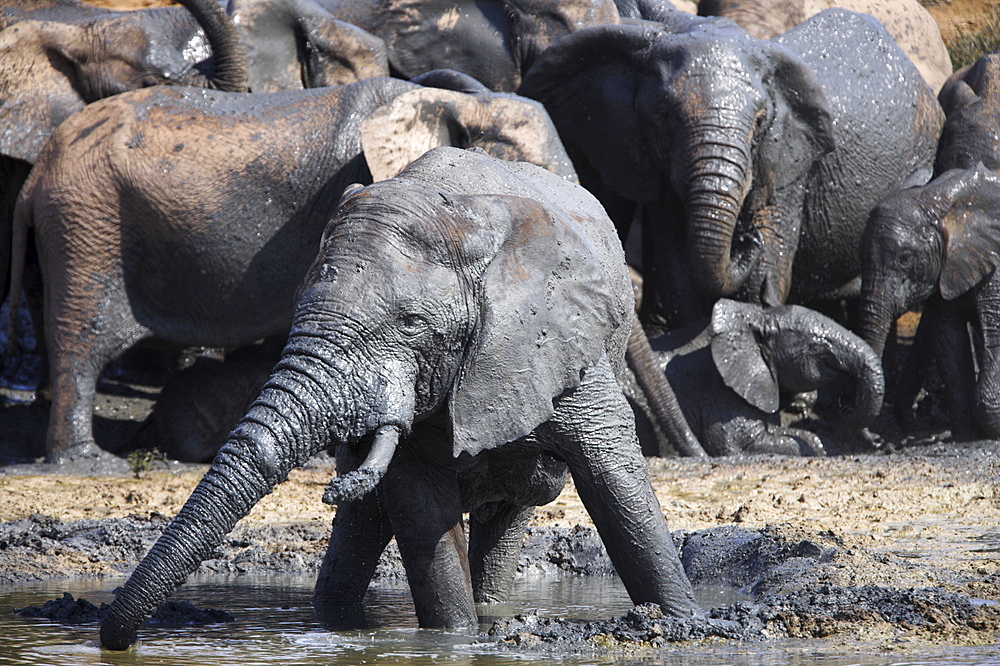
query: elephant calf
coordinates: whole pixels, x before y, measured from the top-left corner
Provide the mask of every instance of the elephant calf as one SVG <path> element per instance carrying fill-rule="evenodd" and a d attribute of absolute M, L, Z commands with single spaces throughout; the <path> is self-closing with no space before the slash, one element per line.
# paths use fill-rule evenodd
<path fill-rule="evenodd" d="M 698 611 L 635 438 L 634 421 L 617 381 L 634 319 L 632 291 L 617 233 L 600 204 L 583 189 L 533 165 L 500 161 L 478 152 L 438 147 L 411 164 L 395 178 L 350 190 L 325 231 L 320 252 L 300 285 L 288 342 L 269 380 L 183 508 L 120 590 L 101 626 L 103 645 L 122 650 L 135 641 L 139 626 L 260 499 L 319 450 L 334 444 L 342 465 L 323 499 L 340 503 L 325 567 L 316 587 L 317 600 L 359 605 L 382 549 L 395 535 L 421 627 L 474 627 L 477 623 L 462 517 L 474 465 L 495 456 L 565 464 L 634 603 L 656 602 L 672 615 L 687 616 Z M 500 547 L 522 528 L 515 511 L 495 512 L 489 532 Z M 545 499 L 528 493 L 513 500 L 523 503 Z M 551 489 L 551 474 L 542 474 L 541 491 Z"/>
<path fill-rule="evenodd" d="M 822 455 L 826 448 L 812 432 L 780 426 L 779 396 L 829 388 L 854 391 L 848 409 L 835 417 L 853 428 L 864 428 L 879 414 L 885 384 L 879 358 L 863 340 L 817 312 L 798 306 L 781 306 L 772 308 L 722 299 L 715 304 L 711 318 L 650 340 L 654 355 L 675 390 L 686 420 L 709 454 L 715 456 L 767 453 L 791 455 Z M 648 452 L 667 449 L 643 440 L 643 449 Z M 633 389 L 640 419 L 642 399 Z M 640 433 L 652 433 L 650 428 L 640 428 Z"/>

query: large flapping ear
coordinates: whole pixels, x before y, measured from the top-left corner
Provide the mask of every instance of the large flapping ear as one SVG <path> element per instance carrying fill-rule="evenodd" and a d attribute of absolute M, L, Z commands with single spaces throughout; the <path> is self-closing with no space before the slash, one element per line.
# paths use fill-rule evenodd
<path fill-rule="evenodd" d="M 649 53 L 665 33 L 653 25 L 608 25 L 580 29 L 556 42 L 541 54 L 524 77 L 517 93 L 539 101 L 544 105 L 571 155 L 580 155 L 598 171 L 602 180 L 618 194 L 632 201 L 653 201 L 659 196 L 660 174 L 652 152 L 640 129 L 647 120 L 637 116 L 635 101 L 645 75 Z"/>
<path fill-rule="evenodd" d="M 423 88 L 402 94 L 370 115 L 362 124 L 360 133 L 364 155 L 375 181 L 394 177 L 411 162 L 435 147 L 481 148 L 491 156 L 511 161 L 525 161 L 547 169 L 559 175 L 575 181 L 575 173 L 548 115 L 537 102 L 512 95 L 485 92 L 472 95 L 436 88 Z"/>
<path fill-rule="evenodd" d="M 785 47 L 773 42 L 762 42 L 765 46 L 767 72 L 764 83 L 775 99 L 776 118 L 774 122 L 781 125 L 775 132 L 784 139 L 781 143 L 783 163 L 800 162 L 808 169 L 818 158 L 834 149 L 835 141 L 832 117 L 827 99 L 816 73 L 800 58 Z"/>
<path fill-rule="evenodd" d="M 952 299 L 968 291 L 992 273 L 1000 263 L 1000 176 L 986 168 L 980 163 L 975 168 L 967 170 L 954 170 L 941 175 L 938 180 L 946 189 L 942 197 L 952 203 L 941 219 L 945 240 L 945 256 L 939 283 L 942 296 L 946 299 Z"/>
<path fill-rule="evenodd" d="M 614 267 L 584 226 L 589 220 L 575 220 L 559 211 L 549 211 L 533 199 L 496 195 L 470 198 L 464 214 L 496 233 L 496 251 L 477 280 L 479 310 L 475 333 L 449 401 L 455 455 L 464 452 L 473 454 L 525 436 L 553 415 L 553 399 L 580 383 L 582 371 L 596 362 L 605 351 L 606 341 L 630 320 L 631 296 L 623 265 Z"/>
<path fill-rule="evenodd" d="M 84 102 L 76 84 L 77 70 L 68 48 L 79 39 L 80 27 L 54 24 L 45 21 L 25 20 L 0 33 L 0 119 L 0 153 L 34 164 L 45 142 L 57 126 L 70 115 L 83 108 Z"/>
<path fill-rule="evenodd" d="M 754 323 L 761 321 L 761 306 L 721 298 L 714 306 L 711 321 L 711 352 L 714 363 L 725 384 L 751 405 L 767 413 L 774 413 L 778 411 L 780 394 L 777 373 L 758 336 Z"/>

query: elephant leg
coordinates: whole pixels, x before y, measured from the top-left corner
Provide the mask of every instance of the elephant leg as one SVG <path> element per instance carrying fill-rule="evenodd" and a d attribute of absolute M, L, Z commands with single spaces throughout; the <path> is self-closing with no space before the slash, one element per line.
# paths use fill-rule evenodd
<path fill-rule="evenodd" d="M 936 295 L 927 305 L 934 308 L 933 335 L 936 362 L 944 387 L 950 415 L 953 434 L 958 439 L 968 439 L 976 437 L 976 431 L 973 425 L 977 422 L 974 406 L 976 402 L 975 364 L 968 327 L 968 319 L 959 304 L 947 301 Z"/>
<path fill-rule="evenodd" d="M 89 285 L 97 292 L 81 303 L 53 303 L 52 293 L 73 293 L 55 276 L 46 276 L 45 298 L 46 302 L 45 334 L 48 351 L 52 397 L 49 425 L 46 437 L 46 457 L 48 462 L 61 462 L 74 459 L 96 457 L 102 453 L 93 440 L 92 421 L 97 382 L 100 372 L 108 362 L 133 344 L 149 335 L 149 331 L 136 322 L 127 306 L 127 298 L 115 289 Z"/>
<path fill-rule="evenodd" d="M 637 604 L 651 602 L 659 604 L 667 612 L 681 618 L 700 612 L 657 499 L 651 487 L 645 462 L 635 436 L 634 424 L 628 404 L 616 382 L 606 357 L 602 356 L 598 363 L 586 370 L 580 385 L 559 397 L 551 422 L 538 435 L 568 464 L 581 499 L 594 522 L 611 559 L 633 602 Z"/>
<path fill-rule="evenodd" d="M 380 484 L 380 495 L 385 501 L 384 507 L 397 542 L 410 587 L 419 625 L 423 628 L 476 628 L 478 624 L 473 597 L 467 545 L 463 528 L 461 498 L 455 472 L 440 463 L 451 461 L 431 460 L 421 454 L 437 450 L 450 458 L 451 446 L 442 433 L 427 434 L 427 428 L 423 428 L 422 436 L 413 435 L 398 449 Z"/>
<path fill-rule="evenodd" d="M 977 423 L 985 436 L 992 438 L 1000 438 L 1000 277 L 995 272 L 976 290 L 975 302 L 982 338 L 982 348 L 979 354 L 979 374 L 976 385 L 976 407 Z"/>
<path fill-rule="evenodd" d="M 926 380 L 929 361 L 934 343 L 933 339 L 935 326 L 933 320 L 936 313 L 932 303 L 928 303 L 925 307 L 913 338 L 894 397 L 893 406 L 894 419 L 905 428 L 912 422 L 912 409 L 920 390 Z M 887 359 L 887 367 L 892 359 Z M 898 347 L 898 340 L 894 346 Z"/>
<path fill-rule="evenodd" d="M 326 553 L 320 568 L 314 591 L 314 606 L 326 625 L 332 628 L 355 628 L 363 625 L 363 612 L 361 604 L 381 555 L 393 535 L 388 520 L 381 510 L 377 492 L 371 492 L 358 501 L 344 502 L 338 506 Z"/>
<path fill-rule="evenodd" d="M 508 600 L 516 571 L 516 566 L 525 530 L 534 511 L 534 507 L 518 505 L 503 501 L 491 504 L 489 516 L 475 511 L 470 514 L 469 535 L 469 557 L 474 598 L 477 603 L 502 603 Z"/>

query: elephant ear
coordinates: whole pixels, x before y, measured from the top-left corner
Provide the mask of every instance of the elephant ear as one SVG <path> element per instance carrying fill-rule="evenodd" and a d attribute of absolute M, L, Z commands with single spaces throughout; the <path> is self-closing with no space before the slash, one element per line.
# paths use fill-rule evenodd
<path fill-rule="evenodd" d="M 64 47 L 78 39 L 80 27 L 54 24 L 45 21 L 25 20 L 0 33 L 0 99 L 0 153 L 35 164 L 45 142 L 57 126 L 73 113 L 83 108 L 84 102 L 74 83 L 78 70 Z"/>
<path fill-rule="evenodd" d="M 465 452 L 472 454 L 524 437 L 552 416 L 554 399 L 580 383 L 582 371 L 599 360 L 613 331 L 622 329 L 630 314 L 630 294 L 622 263 L 621 280 L 609 279 L 609 261 L 583 227 L 594 220 L 578 220 L 561 212 L 551 214 L 537 201 L 513 196 L 499 195 L 470 198 L 464 215 L 493 232 L 495 254 L 472 262 L 484 266 L 475 286 L 479 299 L 478 322 L 449 401 L 455 455 Z"/>
<path fill-rule="evenodd" d="M 639 131 L 644 121 L 637 115 L 635 101 L 643 81 L 644 63 L 649 51 L 665 33 L 653 25 L 609 25 L 583 28 L 559 40 L 540 55 L 524 77 L 518 93 L 542 102 L 549 114 L 570 154 L 576 159 L 580 155 L 597 170 L 603 182 L 621 196 L 633 201 L 647 202 L 655 200 L 659 194 L 660 175 L 649 145 Z"/>
<path fill-rule="evenodd" d="M 493 157 L 510 161 L 525 161 L 547 169 L 572 181 L 577 178 L 555 129 L 544 110 L 537 102 L 512 95 L 486 92 L 472 95 L 436 88 L 422 88 L 404 93 L 374 112 L 363 121 L 360 134 L 363 152 L 374 181 L 391 178 L 430 149 L 437 147 L 480 148 Z"/>
<path fill-rule="evenodd" d="M 763 42 L 767 46 L 767 60 L 769 64 L 769 79 L 764 82 L 775 97 L 777 112 L 775 122 L 782 124 L 778 134 L 786 138 L 781 143 L 781 163 L 786 165 L 793 161 L 805 165 L 807 170 L 820 157 L 834 150 L 836 146 L 832 115 L 827 97 L 815 72 L 800 58 L 787 48 L 775 42 Z M 790 170 L 801 173 L 802 169 Z"/>
<path fill-rule="evenodd" d="M 1000 263 L 1000 177 L 979 163 L 975 168 L 967 170 L 954 170 L 941 175 L 938 179 L 946 182 L 947 189 L 942 198 L 953 203 L 941 218 L 945 241 L 944 261 L 939 282 L 940 291 L 943 297 L 950 300 L 968 291 L 992 273 Z"/>
<path fill-rule="evenodd" d="M 308 88 L 344 85 L 372 77 L 389 75 L 387 49 L 384 41 L 361 28 L 345 22 L 319 16 L 303 16 L 298 19 L 307 45 L 306 50 L 304 84 Z"/>
<path fill-rule="evenodd" d="M 714 363 L 725 384 L 749 404 L 767 413 L 776 413 L 779 406 L 779 388 L 777 373 L 753 323 L 760 318 L 760 307 L 726 299 L 720 299 L 714 306 L 711 319 L 711 352 Z"/>

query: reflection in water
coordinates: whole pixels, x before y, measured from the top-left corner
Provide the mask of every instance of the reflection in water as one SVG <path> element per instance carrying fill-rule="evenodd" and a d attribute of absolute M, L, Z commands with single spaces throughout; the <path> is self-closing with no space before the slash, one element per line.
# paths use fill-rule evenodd
<path fill-rule="evenodd" d="M 440 664 L 491 666 L 495 664 L 541 665 L 560 664 L 659 664 L 682 665 L 735 664 L 845 666 L 849 664 L 933 664 L 937 666 L 992 663 L 982 650 L 950 648 L 946 656 L 896 658 L 879 654 L 831 656 L 819 653 L 823 642 L 788 641 L 766 644 L 699 644 L 675 648 L 664 654 L 604 656 L 498 652 L 474 636 L 441 631 L 417 630 L 406 583 L 384 584 L 368 592 L 365 609 L 366 630 L 328 631 L 317 618 L 310 599 L 314 577 L 225 578 L 217 577 L 191 578 L 173 597 L 202 607 L 221 608 L 237 616 L 234 622 L 206 627 L 142 629 L 138 647 L 120 654 L 100 649 L 95 626 L 69 627 L 42 620 L 28 620 L 13 615 L 13 608 L 42 604 L 66 591 L 97 604 L 111 601 L 111 590 L 122 581 L 57 581 L 0 590 L 0 666 L 15 665 L 75 666 L 80 664 L 129 665 L 268 665 Z M 632 606 L 619 580 L 614 577 L 566 577 L 520 578 L 510 604 L 483 606 L 482 613 L 496 616 L 535 611 L 544 616 L 599 620 L 624 613 Z M 708 589 L 700 600 L 707 607 L 734 602 L 732 593 Z"/>

